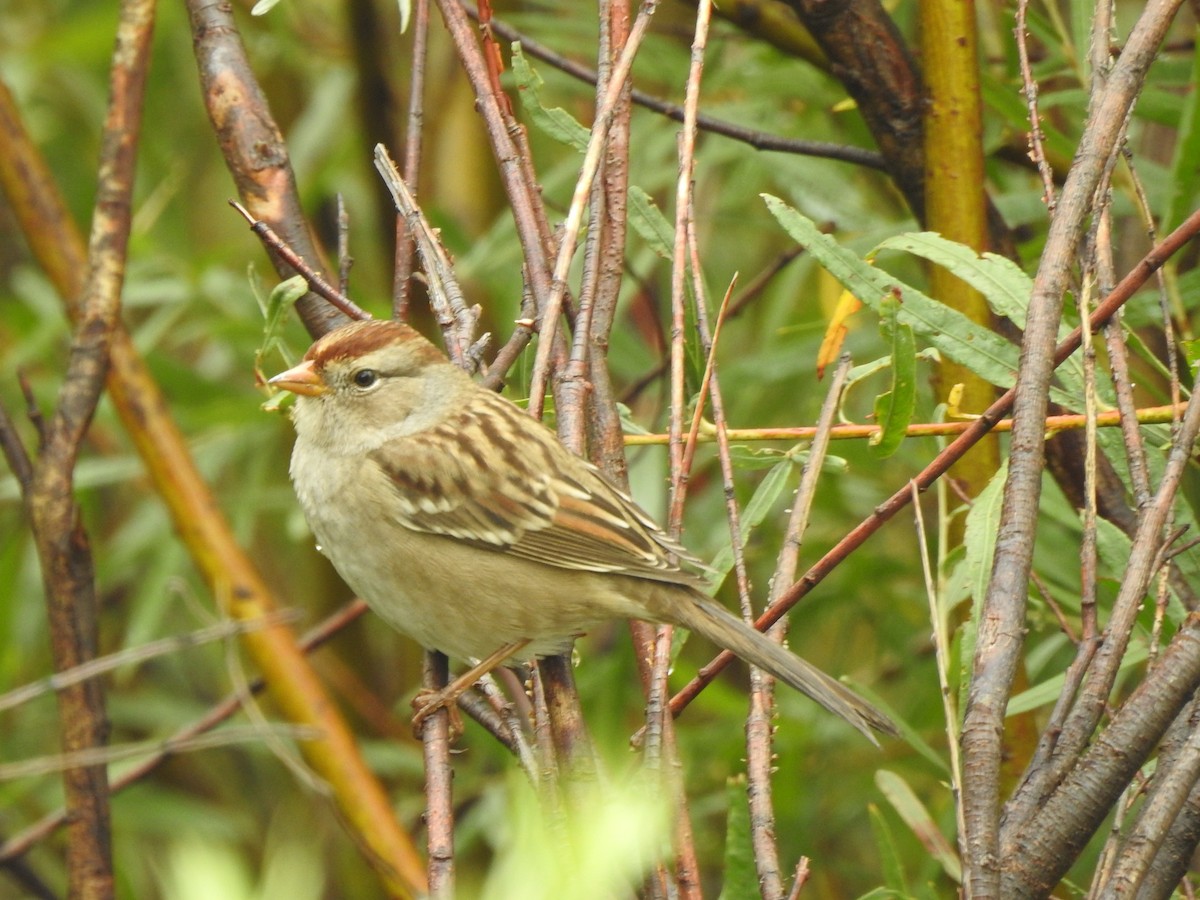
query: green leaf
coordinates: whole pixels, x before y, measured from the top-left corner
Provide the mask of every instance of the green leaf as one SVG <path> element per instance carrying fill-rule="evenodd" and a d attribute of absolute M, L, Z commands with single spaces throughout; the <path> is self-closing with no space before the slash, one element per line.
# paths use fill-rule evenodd
<path fill-rule="evenodd" d="M 990 252 L 980 255 L 971 248 L 932 232 L 917 232 L 898 235 L 882 241 L 867 257 L 872 259 L 879 251 L 889 249 L 907 252 L 941 266 L 981 293 L 995 314 L 1011 319 L 1019 328 L 1024 329 L 1033 282 L 1019 266 L 1007 258 Z"/>
<path fill-rule="evenodd" d="M 867 306 L 878 312 L 883 299 L 899 293 L 901 308 L 897 319 L 908 325 L 948 357 L 962 364 L 992 384 L 1006 388 L 1014 383 L 1018 359 L 1018 348 L 985 327 L 973 322 L 963 314 L 944 305 L 869 264 L 820 231 L 812 221 L 774 196 L 763 194 L 767 206 L 787 232 L 813 255 L 823 267 Z"/>
<path fill-rule="evenodd" d="M 868 806 L 871 827 L 875 842 L 877 852 L 883 871 L 885 883 L 889 889 L 902 896 L 909 894 L 903 863 L 886 820 L 879 808 L 873 803 Z"/>
<path fill-rule="evenodd" d="M 728 779 L 726 789 L 728 804 L 725 843 L 723 887 L 719 897 L 723 900 L 758 896 L 758 879 L 750 833 L 750 819 L 746 791 L 745 775 Z"/>
<path fill-rule="evenodd" d="M 281 335 L 282 330 L 288 314 L 297 300 L 308 292 L 308 283 L 301 275 L 294 276 L 276 285 L 265 302 L 261 300 L 261 296 L 256 277 L 252 271 L 251 280 L 264 315 L 264 330 L 262 342 L 256 357 L 256 366 L 261 363 L 264 357 L 273 350 L 278 350 L 289 364 Z"/>
<path fill-rule="evenodd" d="M 250 267 L 249 275 L 252 291 L 264 315 L 264 331 L 262 341 L 255 355 L 254 370 L 260 383 L 266 380 L 263 370 L 264 361 L 272 351 L 278 352 L 288 367 L 293 363 L 281 334 L 289 312 L 297 300 L 308 292 L 308 283 L 303 277 L 296 275 L 276 285 L 266 299 L 262 299 L 262 285 L 254 269 Z M 283 403 L 290 402 L 291 394 L 281 391 L 264 401 L 263 408 L 269 411 L 278 410 Z"/>
<path fill-rule="evenodd" d="M 906 430 L 912 419 L 916 405 L 916 381 L 915 377 L 916 355 L 912 328 L 899 322 L 900 302 L 894 297 L 885 297 L 880 303 L 881 330 L 890 347 L 891 363 L 891 389 L 877 397 L 875 405 L 876 420 L 881 429 L 869 442 L 878 458 L 885 458 L 893 454 L 903 442 Z"/>
<path fill-rule="evenodd" d="M 961 565 L 967 592 L 972 599 L 973 609 L 971 618 L 977 620 L 989 585 L 1007 473 L 1007 461 L 1003 461 L 984 489 L 976 498 L 967 514 L 963 539 L 964 553 Z M 941 613 L 948 622 L 950 610 L 944 608 Z"/>
<path fill-rule="evenodd" d="M 787 486 L 789 476 L 794 466 L 792 460 L 788 459 L 776 464 L 762 480 L 744 511 L 740 523 L 741 544 L 745 545 L 752 529 L 758 526 L 776 505 Z M 719 585 L 733 568 L 733 553 L 731 545 L 725 545 L 717 554 L 710 567 L 715 572 L 714 585 Z"/>
<path fill-rule="evenodd" d="M 1184 354 L 1188 367 L 1193 369 L 1200 361 L 1200 339 L 1192 339 L 1188 340 L 1180 340 L 1179 344 Z M 1200 53 L 1196 55 L 1200 58 Z"/>
<path fill-rule="evenodd" d="M 1191 211 L 1193 200 L 1200 189 L 1200 92 L 1194 88 L 1200 78 L 1200 54 L 1193 54 L 1193 66 L 1191 80 L 1192 89 L 1185 91 L 1182 112 L 1178 121 L 1178 138 L 1176 144 L 1171 176 L 1167 181 L 1170 191 L 1169 211 L 1162 227 L 1164 233 L 1176 229 Z"/>
<path fill-rule="evenodd" d="M 541 98 L 542 78 L 534 71 L 525 58 L 520 43 L 512 43 L 511 67 L 517 82 L 522 105 L 534 126 L 553 139 L 582 152 L 586 151 L 591 132 L 561 107 L 547 108 Z"/>
<path fill-rule="evenodd" d="M 933 858 L 937 861 L 948 876 L 956 882 L 961 883 L 962 875 L 961 864 L 953 847 L 937 826 L 924 805 L 902 777 L 886 770 L 878 770 L 875 779 L 877 786 Z"/>
<path fill-rule="evenodd" d="M 981 293 L 995 315 L 1007 318 L 1023 330 L 1026 324 L 1033 282 L 1019 266 L 1005 257 L 990 252 L 980 255 L 973 249 L 933 232 L 919 232 L 899 235 L 883 241 L 867 256 L 872 259 L 880 250 L 889 249 L 907 252 L 941 266 Z M 1083 397 L 1084 373 L 1081 353 L 1077 352 L 1057 369 L 1057 377 L 1063 384 L 1061 400 Z M 1058 328 L 1058 338 L 1060 342 L 1067 337 L 1072 328 L 1064 321 Z"/>
<path fill-rule="evenodd" d="M 628 193 L 629 223 L 639 235 L 659 257 L 668 260 L 673 259 L 673 240 L 674 230 L 648 193 L 636 185 L 630 185 Z"/>

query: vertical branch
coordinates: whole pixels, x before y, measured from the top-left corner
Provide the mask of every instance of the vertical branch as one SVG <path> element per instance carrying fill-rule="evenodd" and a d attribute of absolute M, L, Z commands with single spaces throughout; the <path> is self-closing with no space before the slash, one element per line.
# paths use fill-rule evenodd
<path fill-rule="evenodd" d="M 121 6 L 110 79 L 110 99 L 102 141 L 97 194 L 88 249 L 87 273 L 65 378 L 32 473 L 31 488 L 25 499 L 43 574 L 55 667 L 61 672 L 91 660 L 97 653 L 97 604 L 92 554 L 74 497 L 74 471 L 80 447 L 99 400 L 109 365 L 109 348 L 118 323 L 131 216 L 134 173 L 155 8 L 154 0 L 126 0 Z M 83 898 L 111 897 L 114 891 L 106 766 L 97 765 L 67 769 L 62 777 L 70 820 L 67 856 L 70 895 Z M 65 688 L 58 693 L 63 752 L 69 754 L 104 745 L 109 733 L 101 682 L 91 680 Z"/>
<path fill-rule="evenodd" d="M 454 896 L 454 863 L 452 781 L 453 774 L 450 764 L 450 712 L 443 707 L 425 719 L 421 736 L 424 750 L 426 810 L 425 821 L 427 831 L 429 896 L 435 900 L 451 900 Z M 445 687 L 448 680 L 448 661 L 445 655 L 436 651 L 429 651 L 425 653 L 424 672 L 424 687 L 435 692 Z"/>
<path fill-rule="evenodd" d="M 614 107 L 605 156 L 597 181 L 590 229 L 599 233 L 595 248 L 596 279 L 589 339 L 592 345 L 588 360 L 588 377 L 592 391 L 591 413 L 588 418 L 588 444 L 590 458 L 618 484 L 627 485 L 627 467 L 621 424 L 608 365 L 608 347 L 624 273 L 628 191 L 632 84 L 627 79 Z M 598 62 L 598 85 L 609 84 L 613 67 L 628 39 L 631 13 L 630 0 L 610 0 L 602 10 Z"/>
<path fill-rule="evenodd" d="M 424 91 L 427 60 L 429 21 L 429 0 L 415 0 L 412 22 L 413 36 L 409 99 L 403 158 L 403 176 L 414 195 L 418 192 L 424 116 Z M 397 213 L 396 224 L 393 282 L 393 318 L 407 322 L 413 262 L 414 244 L 404 215 Z"/>
<path fill-rule="evenodd" d="M 555 345 L 555 337 L 567 287 L 566 283 L 589 195 L 607 140 L 607 135 L 620 100 L 633 62 L 657 5 L 657 0 L 643 0 L 639 12 L 603 93 L 566 219 L 562 227 L 552 275 L 551 290 L 541 313 L 541 330 L 531 378 L 529 408 L 532 414 L 540 416 L 550 373 L 550 357 Z"/>
<path fill-rule="evenodd" d="M 1015 16 L 1015 35 L 1022 80 L 1022 92 L 1026 101 L 1030 128 L 1028 139 L 1031 157 L 1036 165 L 1043 184 L 1043 199 L 1049 215 L 1053 216 L 1056 204 L 1053 173 L 1046 158 L 1038 99 L 1038 85 L 1032 71 L 1028 46 L 1027 19 L 1029 0 L 1017 0 Z"/>
<path fill-rule="evenodd" d="M 775 712 L 773 681 L 758 669 L 751 668 L 751 705 L 746 724 L 747 758 L 747 790 L 755 860 L 763 897 L 782 896 L 782 884 L 775 835 L 771 779 L 774 763 L 771 747 L 772 722 Z M 843 354 L 835 369 L 816 424 L 816 430 L 801 476 L 770 585 L 768 608 L 794 581 L 799 560 L 799 551 L 808 522 L 816 487 L 830 442 L 831 429 L 835 423 L 851 364 L 850 355 Z M 768 630 L 767 635 L 781 644 L 786 636 L 787 620 L 783 618 Z"/>
<path fill-rule="evenodd" d="M 521 152 L 513 136 L 520 127 L 502 107 L 493 89 L 488 67 L 460 0 L 435 0 L 476 97 L 477 109 L 483 119 L 497 164 L 499 177 L 512 207 L 517 236 L 521 245 L 526 265 L 526 274 L 539 308 L 544 308 L 551 291 L 548 235 L 545 231 L 542 203 L 537 184 L 529 179 L 529 171 L 522 162 Z"/>

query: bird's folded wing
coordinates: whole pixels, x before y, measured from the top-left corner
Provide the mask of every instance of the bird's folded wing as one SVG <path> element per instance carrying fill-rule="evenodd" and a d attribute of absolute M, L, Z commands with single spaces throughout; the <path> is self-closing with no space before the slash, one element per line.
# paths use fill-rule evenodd
<path fill-rule="evenodd" d="M 501 423 L 464 413 L 432 429 L 390 444 L 370 455 L 370 463 L 380 468 L 396 492 L 395 516 L 399 524 L 418 531 L 455 538 L 490 550 L 501 551 L 547 565 L 584 571 L 610 572 L 699 586 L 699 579 L 679 566 L 680 561 L 702 569 L 703 565 L 667 536 L 631 499 L 607 483 L 594 467 L 555 445 L 552 433 L 529 419 L 530 430 L 510 419 Z M 496 428 L 515 427 L 525 432 L 515 445 L 523 448 L 523 456 L 501 450 L 503 465 L 489 464 L 483 442 L 496 446 Z"/>

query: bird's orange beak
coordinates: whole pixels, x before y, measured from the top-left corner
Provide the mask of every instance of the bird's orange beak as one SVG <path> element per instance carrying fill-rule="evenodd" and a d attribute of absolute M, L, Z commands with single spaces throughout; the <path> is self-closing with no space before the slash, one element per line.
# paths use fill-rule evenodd
<path fill-rule="evenodd" d="M 299 395 L 316 396 L 322 394 L 328 390 L 324 380 L 315 368 L 315 363 L 311 360 L 305 360 L 297 365 L 269 379 L 268 383 L 276 387 Z"/>

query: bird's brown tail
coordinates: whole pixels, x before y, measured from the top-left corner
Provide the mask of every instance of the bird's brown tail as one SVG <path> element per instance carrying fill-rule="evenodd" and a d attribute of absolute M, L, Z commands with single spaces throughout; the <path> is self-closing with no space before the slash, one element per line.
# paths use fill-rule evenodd
<path fill-rule="evenodd" d="M 691 594 L 692 603 L 680 602 L 673 617 L 682 625 L 767 672 L 809 697 L 856 728 L 878 746 L 873 730 L 891 736 L 898 736 L 899 732 L 890 718 L 845 686 L 769 639 L 737 617 L 713 599 L 696 591 Z"/>

